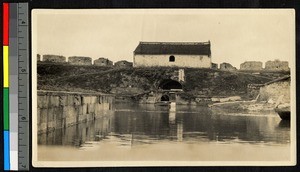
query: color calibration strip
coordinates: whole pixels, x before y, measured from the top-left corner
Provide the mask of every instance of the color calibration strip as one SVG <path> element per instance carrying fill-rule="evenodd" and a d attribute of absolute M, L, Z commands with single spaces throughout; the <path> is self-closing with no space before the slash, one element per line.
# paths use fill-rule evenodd
<path fill-rule="evenodd" d="M 9 4 L 7 3 L 3 3 L 3 113 L 4 131 L 3 135 L 4 137 L 4 170 L 10 170 L 10 143 L 9 122 Z"/>
<path fill-rule="evenodd" d="M 29 93 L 29 65 L 29 61 L 28 16 L 28 3 L 3 3 L 3 104 L 4 148 L 4 170 L 29 170 Z"/>
<path fill-rule="evenodd" d="M 10 148 L 10 170 L 18 170 L 18 25 L 17 21 L 18 7 L 17 3 L 9 3 L 9 112 L 10 116 L 9 119 Z"/>

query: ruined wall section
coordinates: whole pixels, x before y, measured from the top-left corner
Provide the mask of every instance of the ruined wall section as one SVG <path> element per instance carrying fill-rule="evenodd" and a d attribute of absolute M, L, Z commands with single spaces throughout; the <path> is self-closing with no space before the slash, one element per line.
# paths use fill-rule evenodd
<path fill-rule="evenodd" d="M 66 61 L 66 57 L 58 55 L 52 55 L 46 54 L 48 55 L 43 55 L 43 61 L 46 62 L 63 63 L 67 62 Z"/>
<path fill-rule="evenodd" d="M 247 61 L 243 63 L 240 65 L 240 70 L 244 70 L 255 71 L 264 69 L 262 67 L 263 63 L 258 61 Z"/>
<path fill-rule="evenodd" d="M 220 70 L 229 71 L 233 71 L 237 70 L 235 66 L 234 68 L 230 63 L 221 63 L 220 66 Z"/>
<path fill-rule="evenodd" d="M 212 69 L 218 69 L 218 64 L 216 63 L 212 63 L 211 66 Z"/>
<path fill-rule="evenodd" d="M 37 62 L 40 62 L 41 60 L 41 55 L 39 54 L 37 54 Z"/>
<path fill-rule="evenodd" d="M 94 65 L 99 66 L 113 66 L 113 62 L 106 58 L 99 58 L 95 60 L 94 61 Z"/>
<path fill-rule="evenodd" d="M 68 58 L 68 60 L 69 64 L 74 65 L 92 65 L 92 58 L 88 57 L 76 56 L 72 56 Z"/>
<path fill-rule="evenodd" d="M 121 61 L 116 62 L 114 66 L 117 67 L 132 67 L 133 65 L 133 63 L 132 62 L 128 62 L 128 61 L 123 60 Z"/>
<path fill-rule="evenodd" d="M 274 61 L 267 61 L 265 64 L 265 70 L 272 71 L 289 71 L 290 69 L 287 61 L 282 61 L 276 60 Z"/>

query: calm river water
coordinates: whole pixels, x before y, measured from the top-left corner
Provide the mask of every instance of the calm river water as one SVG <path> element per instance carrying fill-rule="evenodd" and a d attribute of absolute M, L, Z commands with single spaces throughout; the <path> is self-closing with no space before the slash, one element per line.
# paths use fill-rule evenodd
<path fill-rule="evenodd" d="M 289 150 L 290 142 L 290 122 L 282 121 L 274 111 L 266 114 L 216 114 L 207 107 L 195 106 L 177 105 L 176 111 L 172 112 L 168 107 L 140 104 L 125 104 L 120 103 L 115 105 L 115 110 L 110 114 L 102 117 L 94 121 L 83 123 L 63 129 L 58 129 L 51 133 L 38 135 L 38 158 L 41 160 L 148 160 L 249 160 L 253 161 L 258 160 L 288 160 L 290 154 Z"/>

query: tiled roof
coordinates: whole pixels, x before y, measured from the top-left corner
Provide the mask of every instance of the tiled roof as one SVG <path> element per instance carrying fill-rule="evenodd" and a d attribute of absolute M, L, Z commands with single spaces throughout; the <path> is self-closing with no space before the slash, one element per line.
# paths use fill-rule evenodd
<path fill-rule="evenodd" d="M 164 54 L 170 54 L 179 55 L 177 54 L 184 55 L 206 55 L 210 56 L 211 54 L 210 46 L 210 42 L 140 42 L 136 49 L 135 48 L 134 54 L 149 54 L 153 55 Z"/>

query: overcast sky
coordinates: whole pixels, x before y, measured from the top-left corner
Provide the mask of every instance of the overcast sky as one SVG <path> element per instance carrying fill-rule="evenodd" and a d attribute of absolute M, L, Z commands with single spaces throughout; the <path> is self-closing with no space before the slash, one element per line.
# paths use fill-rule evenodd
<path fill-rule="evenodd" d="M 124 60 L 132 61 L 133 57 L 133 52 L 140 41 L 177 42 L 202 42 L 211 41 L 212 61 L 216 63 L 228 62 L 239 68 L 241 62 L 254 60 L 263 62 L 276 59 L 294 62 L 294 48 L 295 44 L 294 23 L 294 12 L 290 10 L 200 10 L 125 10 L 121 9 L 115 10 L 100 10 L 33 10 L 33 35 L 35 35 L 33 40 L 37 53 L 42 54 L 53 54 L 67 56 L 86 56 L 96 59 L 100 57 L 108 58 L 113 61 Z"/>

